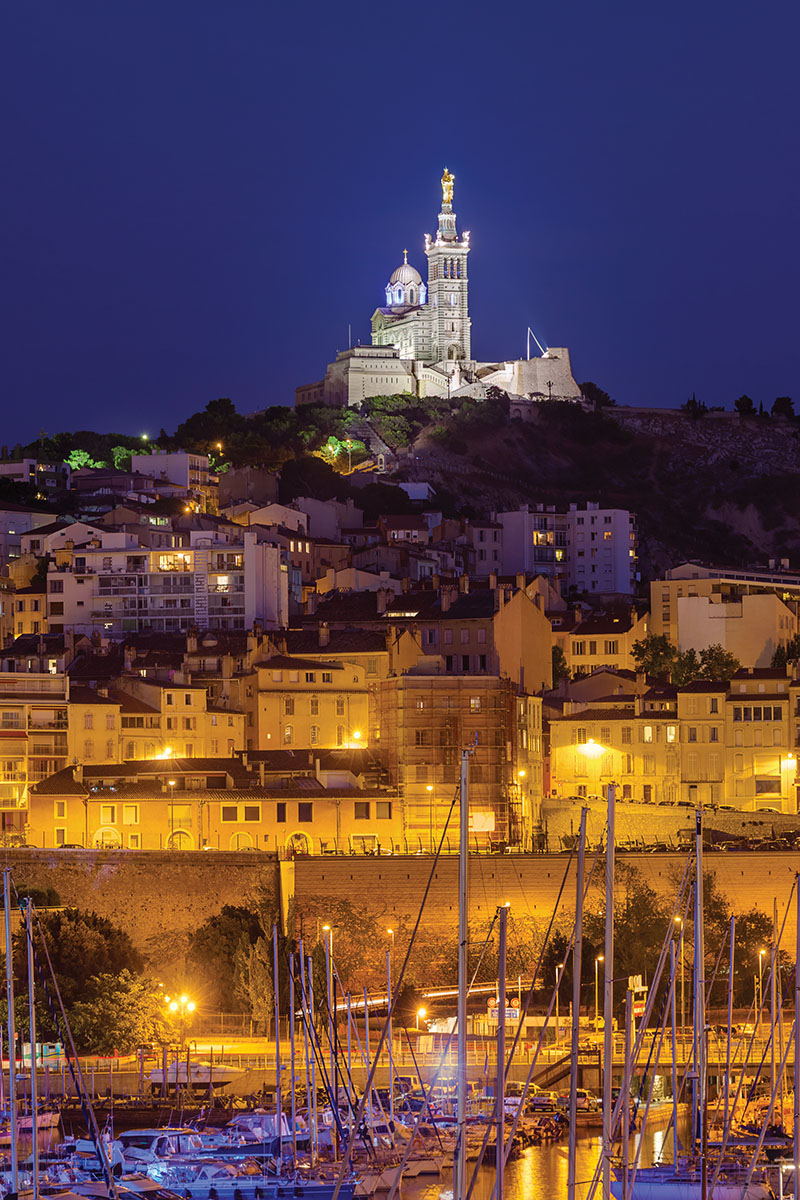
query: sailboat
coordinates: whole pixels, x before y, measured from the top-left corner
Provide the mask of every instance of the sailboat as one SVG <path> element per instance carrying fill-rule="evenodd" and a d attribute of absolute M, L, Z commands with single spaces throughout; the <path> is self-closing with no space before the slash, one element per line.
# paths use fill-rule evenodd
<path fill-rule="evenodd" d="M 772 1200 L 773 1193 L 766 1179 L 753 1179 L 753 1165 L 746 1171 L 732 1163 L 727 1169 L 717 1162 L 713 1177 L 709 1180 L 706 1034 L 705 1015 L 705 961 L 703 903 L 703 858 L 702 813 L 698 808 L 696 815 L 695 876 L 694 1013 L 692 1089 L 692 1153 L 681 1161 L 676 1154 L 674 1163 L 642 1167 L 636 1163 L 629 1169 L 626 1162 L 615 1173 L 617 1177 L 610 1182 L 610 1193 L 617 1200 Z M 671 989 L 675 988 L 674 959 L 670 983 Z M 673 1131 L 674 1143 L 677 1147 L 677 1132 Z"/>

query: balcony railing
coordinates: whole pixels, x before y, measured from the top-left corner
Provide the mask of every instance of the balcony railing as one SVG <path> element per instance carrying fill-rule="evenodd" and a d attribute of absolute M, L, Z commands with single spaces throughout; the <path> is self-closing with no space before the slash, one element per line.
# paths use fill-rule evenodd
<path fill-rule="evenodd" d="M 27 727 L 29 732 L 35 733 L 39 731 L 60 730 L 66 730 L 68 727 L 68 718 L 65 716 L 49 720 L 37 720 L 29 718 Z"/>

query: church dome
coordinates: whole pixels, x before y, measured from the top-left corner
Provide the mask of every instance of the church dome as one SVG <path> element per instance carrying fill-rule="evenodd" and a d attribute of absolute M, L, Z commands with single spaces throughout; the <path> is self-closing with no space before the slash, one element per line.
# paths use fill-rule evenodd
<path fill-rule="evenodd" d="M 418 287 L 422 282 L 422 278 L 419 272 L 411 265 L 407 261 L 407 251 L 404 251 L 404 263 L 399 266 L 392 274 L 389 281 L 390 287 L 398 283 L 404 286 L 413 284 Z"/>

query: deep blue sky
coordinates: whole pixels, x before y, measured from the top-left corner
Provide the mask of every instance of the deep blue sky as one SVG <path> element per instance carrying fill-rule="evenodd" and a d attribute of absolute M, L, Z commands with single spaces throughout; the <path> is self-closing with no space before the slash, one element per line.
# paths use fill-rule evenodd
<path fill-rule="evenodd" d="M 563 3 L 271 3 L 261 0 L 26 0 L 5 6 L 0 21 L 0 104 L 2 111 L 2 236 L 3 444 L 66 428 L 156 432 L 224 394 L 242 411 L 293 401 L 294 384 L 315 380 L 352 333 L 368 341 L 370 316 L 405 246 L 423 269 L 422 234 L 435 228 L 443 165 L 455 172 L 458 227 L 470 229 L 473 354 L 491 360 L 523 354 L 527 324 L 552 345 L 569 345 L 577 379 L 593 378 L 625 404 L 677 405 L 689 395 L 729 407 L 743 390 L 768 405 L 780 393 L 798 400 L 798 55 L 800 8 L 793 2 Z"/>

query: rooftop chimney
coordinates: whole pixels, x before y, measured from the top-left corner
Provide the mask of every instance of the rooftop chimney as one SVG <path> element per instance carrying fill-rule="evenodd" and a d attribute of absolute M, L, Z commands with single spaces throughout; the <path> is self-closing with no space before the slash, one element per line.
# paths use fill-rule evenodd
<path fill-rule="evenodd" d="M 330 630 L 327 622 L 321 622 L 318 627 L 318 641 L 320 648 L 327 647 L 330 641 Z"/>

